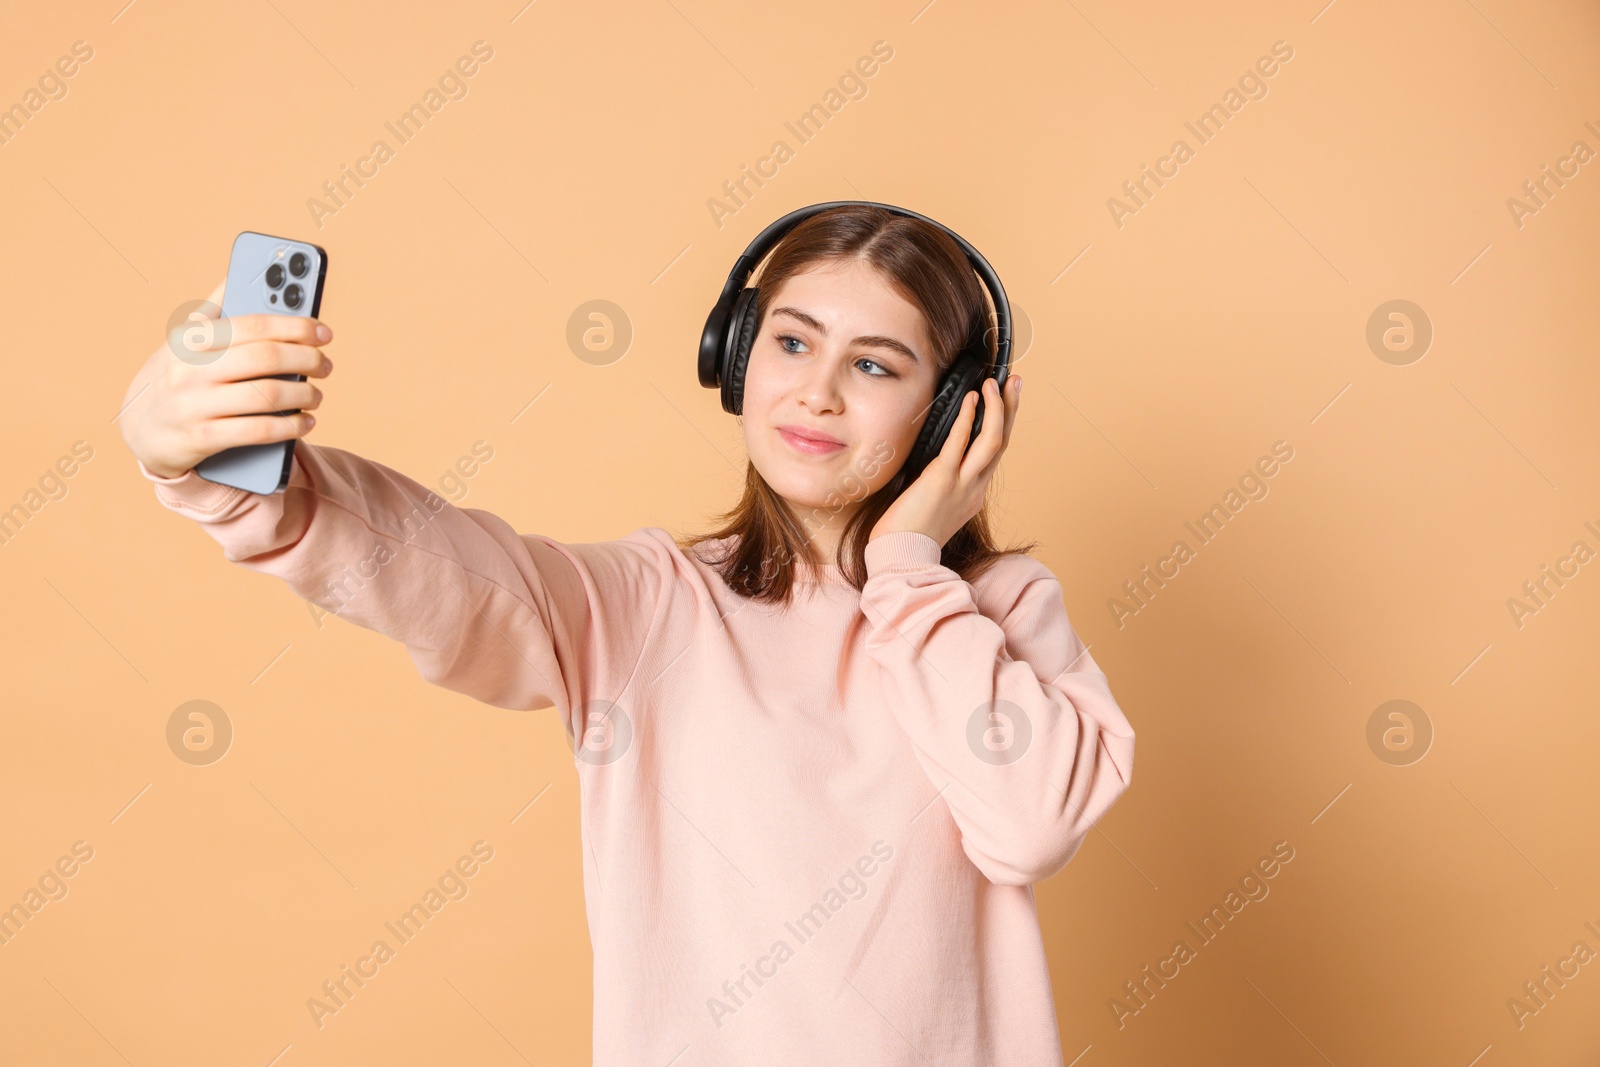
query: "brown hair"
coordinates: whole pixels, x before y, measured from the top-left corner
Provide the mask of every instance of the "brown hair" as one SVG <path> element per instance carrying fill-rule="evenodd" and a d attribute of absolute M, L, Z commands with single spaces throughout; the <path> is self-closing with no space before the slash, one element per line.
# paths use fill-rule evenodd
<path fill-rule="evenodd" d="M 991 316 L 986 291 L 959 244 L 938 226 L 868 205 L 846 205 L 811 216 L 791 230 L 772 251 L 758 278 L 757 316 L 763 327 L 772 299 L 787 279 L 825 262 L 860 261 L 876 269 L 900 294 L 922 311 L 934 349 L 937 366 L 935 387 L 970 336 L 987 325 Z M 752 464 L 748 464 L 740 502 L 718 516 L 722 526 L 696 536 L 674 536 L 680 549 L 687 550 L 707 540 L 738 537 L 723 560 L 709 560 L 730 587 L 750 599 L 787 605 L 793 592 L 795 559 L 820 565 L 808 531 Z M 859 592 L 867 579 L 864 552 L 872 528 L 907 485 L 904 459 L 893 478 L 863 501 L 840 535 L 837 565 Z M 1002 549 L 993 542 L 987 499 L 978 513 L 958 530 L 942 548 L 941 563 L 971 582 L 1006 554 L 1032 552 L 1038 541 Z M 995 334 L 988 330 L 988 370 L 994 367 Z"/>

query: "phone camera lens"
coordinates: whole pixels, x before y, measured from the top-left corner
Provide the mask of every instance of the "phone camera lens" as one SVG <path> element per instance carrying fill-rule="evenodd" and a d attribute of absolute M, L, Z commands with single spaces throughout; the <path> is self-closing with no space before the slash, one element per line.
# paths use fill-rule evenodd
<path fill-rule="evenodd" d="M 296 278 L 303 278 L 307 273 L 309 266 L 309 259 L 304 252 L 296 252 L 289 258 L 289 271 Z"/>
<path fill-rule="evenodd" d="M 266 275 L 266 281 L 270 289 L 277 289 L 282 286 L 285 278 L 284 270 L 281 264 L 274 263 L 267 268 Z"/>
<path fill-rule="evenodd" d="M 303 292 L 302 287 L 298 284 L 290 284 L 284 291 L 284 304 L 292 310 L 296 310 L 301 306 L 303 299 Z"/>

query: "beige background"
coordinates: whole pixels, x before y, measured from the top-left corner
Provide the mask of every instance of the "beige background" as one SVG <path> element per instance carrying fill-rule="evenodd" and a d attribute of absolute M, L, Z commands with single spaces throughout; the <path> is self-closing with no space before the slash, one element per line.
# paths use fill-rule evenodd
<path fill-rule="evenodd" d="M 693 376 L 699 327 L 733 259 L 758 228 L 795 206 L 852 196 L 903 204 L 943 220 L 986 251 L 1034 332 L 1019 368 L 1031 384 L 1003 471 L 1003 535 L 1041 539 L 1070 611 L 1139 735 L 1135 783 L 1063 873 L 1036 887 L 1068 1064 L 1579 1064 L 1600 1057 L 1600 962 L 1590 962 L 1520 1025 L 1506 1003 L 1582 943 L 1600 953 L 1596 699 L 1600 563 L 1589 562 L 1519 628 L 1506 602 L 1581 541 L 1600 551 L 1595 272 L 1600 163 L 1590 161 L 1520 227 L 1506 202 L 1582 142 L 1600 152 L 1599 13 L 1580 2 L 1119 4 L 825 3 L 781 8 L 700 0 L 599 4 L 217 5 L 111 1 L 13 13 L 0 40 L 0 106 L 18 102 L 81 39 L 94 54 L 0 151 L 0 288 L 8 350 L 0 507 L 42 505 L 0 550 L 7 688 L 0 760 L 0 905 L 9 907 L 80 840 L 94 855 L 0 953 L 0 1062 L 97 1064 L 588 1063 L 592 1004 L 574 769 L 556 716 L 501 711 L 422 683 L 399 645 L 336 620 L 324 626 L 278 583 L 229 564 L 200 528 L 159 508 L 113 423 L 127 385 L 177 305 L 210 292 L 241 229 L 309 239 L 328 248 L 333 374 L 312 440 L 360 452 L 434 486 L 481 439 L 495 454 L 452 498 L 561 540 L 613 539 L 644 525 L 695 529 L 734 498 L 744 461 L 738 425 Z M 319 1030 L 305 1004 L 478 839 L 496 850 L 470 887 Z M 1295 456 L 1143 609 L 1119 627 L 1106 603 L 1175 541 L 1280 439 Z M 306 205 L 480 39 L 495 56 L 320 229 Z M 190 767 L 166 747 L 167 718 L 194 698 L 222 706 L 236 734 L 219 763 Z M 591 298 L 622 306 L 635 332 L 625 357 L 597 366 L 568 350 L 567 317 Z M 1367 346 L 1368 317 L 1395 298 L 1423 308 L 1435 336 L 1420 360 L 1394 366 Z M 1378 706 L 1414 701 L 1435 731 L 1424 759 L 1392 766 L 1366 740 Z M 1268 887 L 1203 948 L 1188 930 L 1281 840 L 1295 851 Z M 895 54 L 807 145 L 785 130 L 881 39 Z M 1280 40 L 1294 53 L 1208 145 L 1185 130 Z M 1119 229 L 1106 202 L 1182 137 L 1195 157 Z M 794 156 L 719 229 L 706 203 L 781 138 Z M 1120 1027 L 1109 1003 L 1183 937 L 1197 955 Z M 80 439 L 93 453 L 49 499 L 28 496 Z"/>

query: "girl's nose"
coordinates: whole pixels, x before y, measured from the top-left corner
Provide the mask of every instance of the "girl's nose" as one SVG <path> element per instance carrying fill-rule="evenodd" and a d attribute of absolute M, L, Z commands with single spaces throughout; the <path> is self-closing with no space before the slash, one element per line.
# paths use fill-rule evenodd
<path fill-rule="evenodd" d="M 811 411 L 835 411 L 839 409 L 841 396 L 838 366 L 825 360 L 819 360 L 813 363 L 810 375 L 802 384 L 800 395 Z"/>

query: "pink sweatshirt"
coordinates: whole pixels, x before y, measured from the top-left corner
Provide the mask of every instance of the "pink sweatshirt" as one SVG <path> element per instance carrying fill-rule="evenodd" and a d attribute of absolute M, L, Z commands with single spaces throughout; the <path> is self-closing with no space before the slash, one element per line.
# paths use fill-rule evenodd
<path fill-rule="evenodd" d="M 644 527 L 616 541 L 568 544 L 517 531 L 491 512 L 454 506 L 395 470 L 340 449 L 298 442 L 287 492 L 267 497 L 206 481 L 194 472 L 163 480 L 138 464 L 162 504 L 199 522 L 232 562 L 282 578 L 299 596 L 404 643 L 425 680 L 506 710 L 556 708 L 576 746 L 587 915 L 594 956 L 593 1062 L 600 1067 L 839 1064 L 1040 1067 L 1062 1063 L 1051 986 L 1031 885 L 1061 870 L 1131 780 L 1135 735 L 1065 613 L 1059 581 L 1034 557 L 1009 555 L 970 585 L 941 563 L 939 544 L 919 532 L 880 536 L 865 551 L 870 580 L 859 594 L 833 566 L 811 575 L 787 611 L 740 598 L 705 561 L 723 542 L 707 542 L 686 555 L 663 528 Z"/>

